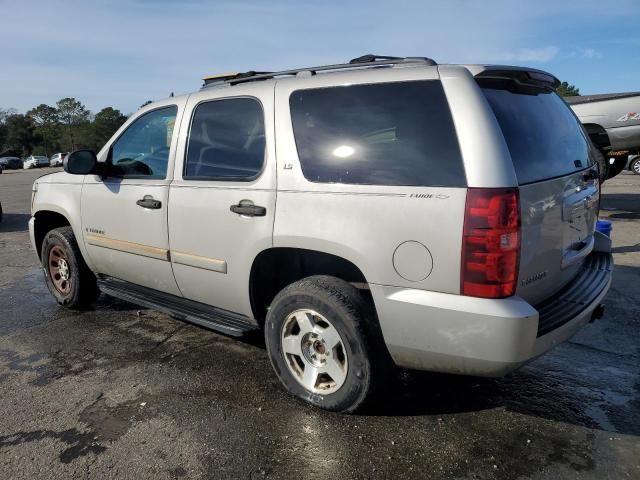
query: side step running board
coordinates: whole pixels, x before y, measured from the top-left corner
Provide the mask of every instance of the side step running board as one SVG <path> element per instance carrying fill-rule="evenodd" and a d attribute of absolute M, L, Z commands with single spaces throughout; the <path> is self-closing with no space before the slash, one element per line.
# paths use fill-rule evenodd
<path fill-rule="evenodd" d="M 245 333 L 259 329 L 254 320 L 242 315 L 179 297 L 110 277 L 100 277 L 97 283 L 102 292 L 109 295 L 132 303 L 175 316 L 180 319 L 222 333 L 233 336 L 241 336 Z"/>

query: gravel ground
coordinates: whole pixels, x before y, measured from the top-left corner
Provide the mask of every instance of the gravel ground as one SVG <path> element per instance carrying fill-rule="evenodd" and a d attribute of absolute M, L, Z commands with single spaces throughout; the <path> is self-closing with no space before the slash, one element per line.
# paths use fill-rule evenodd
<path fill-rule="evenodd" d="M 31 171 L 10 171 L 0 175 L 0 199 L 6 216 L 0 226 L 0 479 L 64 478 L 467 478 L 506 479 L 523 478 L 640 479 L 640 177 L 625 173 L 605 184 L 601 216 L 614 222 L 615 272 L 613 287 L 606 299 L 606 316 L 548 354 L 503 379 L 479 379 L 404 371 L 378 411 L 364 415 L 345 416 L 323 412 L 303 405 L 284 393 L 271 369 L 261 338 L 231 339 L 173 319 L 165 315 L 102 296 L 95 310 L 79 313 L 60 309 L 47 291 L 26 230 L 32 181 L 53 168 Z"/>

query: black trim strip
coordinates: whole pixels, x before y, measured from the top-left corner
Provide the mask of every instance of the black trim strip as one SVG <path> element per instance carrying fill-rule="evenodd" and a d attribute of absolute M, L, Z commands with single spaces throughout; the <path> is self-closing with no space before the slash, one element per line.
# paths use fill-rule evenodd
<path fill-rule="evenodd" d="M 98 285 L 101 291 L 107 294 L 126 301 L 172 315 L 182 320 L 222 333 L 233 336 L 241 336 L 247 333 L 258 329 L 256 321 L 243 315 L 225 310 L 145 287 L 133 284 L 129 282 L 111 277 L 104 276 L 98 279 Z"/>

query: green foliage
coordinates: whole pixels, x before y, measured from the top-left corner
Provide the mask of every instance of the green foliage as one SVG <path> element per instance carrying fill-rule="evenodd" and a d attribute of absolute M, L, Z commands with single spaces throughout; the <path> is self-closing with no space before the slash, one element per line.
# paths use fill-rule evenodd
<path fill-rule="evenodd" d="M 24 156 L 31 154 L 43 154 L 49 156 L 54 153 L 86 148 L 97 152 L 127 119 L 120 111 L 111 107 L 106 107 L 94 115 L 79 101 L 74 98 L 63 98 L 53 106 L 41 104 L 22 115 L 11 109 L 0 109 L 0 154 L 7 153 Z"/>
<path fill-rule="evenodd" d="M 561 96 L 565 97 L 574 96 L 579 96 L 580 94 L 579 89 L 573 85 L 568 84 L 568 82 L 564 81 L 556 88 L 556 92 Z"/>
<path fill-rule="evenodd" d="M 30 118 L 35 127 L 34 133 L 42 148 L 32 153 L 48 155 L 55 153 L 50 149 L 59 149 L 59 146 L 53 143 L 60 137 L 59 114 L 57 109 L 45 104 L 40 105 L 28 111 L 26 116 Z"/>
<path fill-rule="evenodd" d="M 8 115 L 4 122 L 6 128 L 5 147 L 3 150 L 10 150 L 19 153 L 24 156 L 28 155 L 33 149 L 35 141 L 35 135 L 34 133 L 35 127 L 30 117 L 20 114 Z"/>
<path fill-rule="evenodd" d="M 128 118 L 118 110 L 111 107 L 106 107 L 95 115 L 92 126 L 93 142 L 94 145 L 103 145 L 126 120 Z"/>
<path fill-rule="evenodd" d="M 82 103 L 73 98 L 66 97 L 60 100 L 56 104 L 58 113 L 61 123 L 65 126 L 63 135 L 64 141 L 63 143 L 69 151 L 77 150 L 78 146 L 77 137 L 79 129 L 89 121 L 90 113 Z"/>

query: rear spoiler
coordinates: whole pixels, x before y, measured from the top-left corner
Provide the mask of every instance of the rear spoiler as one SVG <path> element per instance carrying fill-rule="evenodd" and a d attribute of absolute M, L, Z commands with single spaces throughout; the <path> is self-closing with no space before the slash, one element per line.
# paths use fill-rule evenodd
<path fill-rule="evenodd" d="M 494 65 L 489 66 L 485 65 L 481 66 L 480 65 L 466 66 L 476 78 L 487 78 L 512 80 L 519 84 L 540 87 L 556 88 L 561 84 L 560 80 L 550 73 L 540 70 L 523 67 L 518 67 Z"/>

